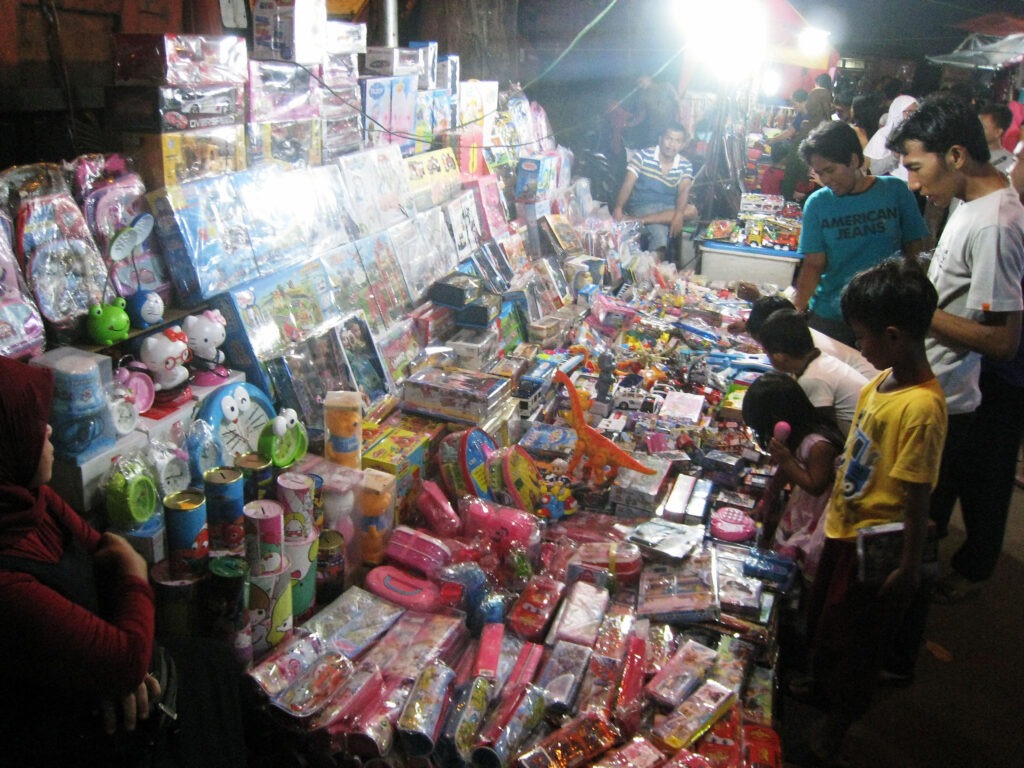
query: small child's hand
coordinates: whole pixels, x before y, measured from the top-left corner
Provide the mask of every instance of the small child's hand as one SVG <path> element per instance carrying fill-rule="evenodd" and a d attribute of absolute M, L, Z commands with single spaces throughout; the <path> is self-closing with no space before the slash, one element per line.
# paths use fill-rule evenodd
<path fill-rule="evenodd" d="M 784 443 L 773 437 L 770 441 L 768 447 L 772 461 L 778 465 L 783 467 L 788 462 L 793 460 L 793 454 Z"/>

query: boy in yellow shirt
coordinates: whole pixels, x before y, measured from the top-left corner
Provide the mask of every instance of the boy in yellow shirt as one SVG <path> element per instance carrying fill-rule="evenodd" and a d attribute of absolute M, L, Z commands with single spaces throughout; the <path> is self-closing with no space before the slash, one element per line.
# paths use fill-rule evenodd
<path fill-rule="evenodd" d="M 825 520 L 826 541 L 811 603 L 811 632 L 815 680 L 828 702 L 827 714 L 812 732 L 809 746 L 814 755 L 827 764 L 838 757 L 845 731 L 868 710 L 887 650 L 907 610 L 924 599 L 921 565 L 929 514 L 929 497 L 938 477 L 947 419 L 945 397 L 928 363 L 924 343 L 937 302 L 936 291 L 922 269 L 904 259 L 889 260 L 856 275 L 844 291 L 841 304 L 844 318 L 856 335 L 858 348 L 881 372 L 862 389 Z M 857 531 L 867 526 L 893 522 L 905 523 L 900 562 L 881 583 L 862 583 L 858 577 Z"/>

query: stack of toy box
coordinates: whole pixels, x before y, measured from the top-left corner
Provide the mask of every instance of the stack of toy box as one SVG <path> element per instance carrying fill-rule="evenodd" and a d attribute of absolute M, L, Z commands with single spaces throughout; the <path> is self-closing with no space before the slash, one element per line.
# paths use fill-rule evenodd
<path fill-rule="evenodd" d="M 108 93 L 113 121 L 121 131 L 121 140 L 125 153 L 134 158 L 136 167 L 149 189 L 220 175 L 246 167 L 244 135 L 244 89 L 248 76 L 248 57 L 244 38 L 234 36 L 155 34 L 116 34 L 114 40 L 114 87 Z"/>

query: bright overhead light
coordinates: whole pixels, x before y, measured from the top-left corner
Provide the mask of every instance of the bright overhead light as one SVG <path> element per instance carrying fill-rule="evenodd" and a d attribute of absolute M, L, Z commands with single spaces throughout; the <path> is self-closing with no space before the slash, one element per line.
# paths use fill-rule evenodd
<path fill-rule="evenodd" d="M 782 86 L 782 76 L 777 70 L 769 69 L 761 72 L 761 90 L 763 95 L 769 97 L 773 97 L 778 95 Z"/>
<path fill-rule="evenodd" d="M 762 0 L 720 0 L 713 3 L 674 3 L 680 10 L 679 22 L 686 40 L 686 56 L 692 62 L 716 72 L 723 81 L 737 82 L 753 75 L 760 69 L 767 49 L 768 15 Z"/>
<path fill-rule="evenodd" d="M 808 27 L 800 32 L 798 38 L 798 44 L 801 51 L 805 54 L 812 56 L 822 55 L 827 52 L 829 44 L 829 32 L 824 30 L 812 27 Z"/>

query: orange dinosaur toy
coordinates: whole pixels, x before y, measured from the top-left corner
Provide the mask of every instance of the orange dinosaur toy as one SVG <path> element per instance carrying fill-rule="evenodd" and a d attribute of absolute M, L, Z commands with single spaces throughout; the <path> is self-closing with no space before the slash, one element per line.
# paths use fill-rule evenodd
<path fill-rule="evenodd" d="M 655 474 L 655 470 L 643 465 L 619 447 L 614 442 L 587 423 L 579 394 L 571 380 L 563 371 L 557 369 L 553 378 L 566 387 L 572 406 L 571 412 L 565 416 L 577 434 L 577 443 L 566 473 L 571 476 L 581 461 L 586 457 L 586 470 L 593 485 L 598 486 L 613 478 L 621 466 L 645 474 Z"/>

